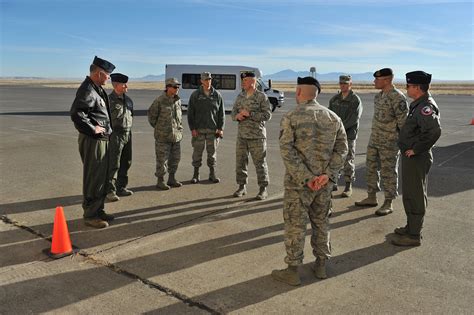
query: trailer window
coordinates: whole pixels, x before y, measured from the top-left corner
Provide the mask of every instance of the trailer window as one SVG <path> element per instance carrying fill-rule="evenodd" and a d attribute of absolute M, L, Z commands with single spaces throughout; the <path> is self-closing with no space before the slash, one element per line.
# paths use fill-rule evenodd
<path fill-rule="evenodd" d="M 212 85 L 215 89 L 220 90 L 236 90 L 236 80 L 237 76 L 230 74 L 212 74 L 213 79 L 212 80 Z M 196 73 L 182 73 L 182 89 L 197 89 L 201 85 L 200 78 L 200 74 Z"/>
<path fill-rule="evenodd" d="M 236 88 L 236 75 L 226 74 L 212 74 L 213 79 L 212 82 L 213 87 L 217 89 L 218 90 L 235 90 Z"/>
<path fill-rule="evenodd" d="M 183 73 L 182 76 L 182 89 L 196 89 L 201 85 L 200 78 L 200 74 L 190 73 Z"/>

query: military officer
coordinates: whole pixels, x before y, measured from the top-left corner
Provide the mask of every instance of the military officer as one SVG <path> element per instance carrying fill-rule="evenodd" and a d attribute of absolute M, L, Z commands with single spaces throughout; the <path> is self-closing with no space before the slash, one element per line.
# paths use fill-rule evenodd
<path fill-rule="evenodd" d="M 90 74 L 87 76 L 78 89 L 70 110 L 70 115 L 75 127 L 79 132 L 78 142 L 80 155 L 83 165 L 83 201 L 82 205 L 84 212 L 83 217 L 86 225 L 96 228 L 104 228 L 108 226 L 108 222 L 115 218 L 111 215 L 104 212 L 104 201 L 106 196 L 106 192 L 108 167 L 108 154 L 109 138 L 112 132 L 110 117 L 109 99 L 103 87 L 116 67 L 108 61 L 95 56 L 90 68 Z"/>
<path fill-rule="evenodd" d="M 298 272 L 298 266 L 302 264 L 307 222 L 308 216 L 312 229 L 311 243 L 316 259 L 313 270 L 316 277 L 322 279 L 327 278 L 326 267 L 326 260 L 330 257 L 331 251 L 329 231 L 329 211 L 331 204 L 331 190 L 336 183 L 339 171 L 344 163 L 348 149 L 346 135 L 342 121 L 335 113 L 320 105 L 316 99 L 321 90 L 319 82 L 313 77 L 298 78 L 296 92 L 297 107 L 283 116 L 280 125 L 280 151 L 286 170 L 284 178 L 284 203 L 283 214 L 285 226 L 284 239 L 287 254 L 285 258 L 288 268 L 281 270 L 274 270 L 271 275 L 276 280 L 292 285 L 299 285 L 301 281 Z"/>
<path fill-rule="evenodd" d="M 232 111 L 232 120 L 238 122 L 238 131 L 236 145 L 236 181 L 239 186 L 234 195 L 236 197 L 241 197 L 246 194 L 246 187 L 248 175 L 248 158 L 250 152 L 256 169 L 258 184 L 260 188 L 256 198 L 258 200 L 264 200 L 268 197 L 267 187 L 269 183 L 268 169 L 266 159 L 266 132 L 265 123 L 271 119 L 271 108 L 267 95 L 256 89 L 256 78 L 254 72 L 243 72 L 241 75 L 243 91 L 236 98 Z"/>
<path fill-rule="evenodd" d="M 111 113 L 111 120 L 113 131 L 110 138 L 109 149 L 109 160 L 108 185 L 106 198 L 110 201 L 118 201 L 120 196 L 129 196 L 134 193 L 126 188 L 128 181 L 128 171 L 132 162 L 132 136 L 131 131 L 133 116 L 133 102 L 126 92 L 128 92 L 128 76 L 120 73 L 115 73 L 110 75 L 114 91 L 109 94 Z"/>
<path fill-rule="evenodd" d="M 385 196 L 385 200 L 382 206 L 376 210 L 375 214 L 381 216 L 387 215 L 393 212 L 393 208 L 392 203 L 398 194 L 398 169 L 399 151 L 397 143 L 399 132 L 406 120 L 408 109 L 407 101 L 405 95 L 393 85 L 393 71 L 389 68 L 384 68 L 374 72 L 374 86 L 382 91 L 374 97 L 374 114 L 372 122 L 372 129 L 367 149 L 366 160 L 366 177 L 368 197 L 354 204 L 357 206 L 378 206 L 376 194 L 380 189 L 380 178 L 381 176 Z"/>
<path fill-rule="evenodd" d="M 414 71 L 406 74 L 407 90 L 407 94 L 413 101 L 410 105 L 408 117 L 400 132 L 398 143 L 400 149 L 402 153 L 402 184 L 403 202 L 407 219 L 406 225 L 395 229 L 396 238 L 392 240 L 392 243 L 399 246 L 417 246 L 421 245 L 421 234 L 427 203 L 427 176 L 433 161 L 432 148 L 441 135 L 440 118 L 439 108 L 429 92 L 429 87 L 431 80 L 431 75 L 423 71 Z"/>
<path fill-rule="evenodd" d="M 154 129 L 156 160 L 156 166 L 157 188 L 163 190 L 167 190 L 171 187 L 181 187 L 182 183 L 176 180 L 175 175 L 180 161 L 181 153 L 180 145 L 183 135 L 181 101 L 178 93 L 181 83 L 175 78 L 167 78 L 165 81 L 165 91 L 153 102 L 148 111 L 148 120 L 150 124 Z M 167 183 L 164 182 L 164 176 L 168 170 L 169 176 Z"/>
<path fill-rule="evenodd" d="M 189 101 L 187 114 L 188 122 L 192 135 L 192 145 L 193 149 L 192 164 L 194 168 L 194 173 L 190 183 L 198 183 L 200 179 L 199 176 L 199 169 L 202 164 L 202 155 L 205 147 L 207 151 L 207 164 L 209 168 L 209 180 L 214 183 L 219 183 L 220 179 L 216 176 L 215 169 L 216 165 L 217 147 L 220 139 L 223 135 L 225 120 L 224 102 L 221 95 L 212 85 L 212 76 L 210 72 L 203 72 L 201 75 L 201 86 L 191 94 Z"/>
<path fill-rule="evenodd" d="M 329 109 L 336 113 L 342 120 L 346 132 L 348 144 L 348 154 L 343 168 L 345 183 L 345 188 L 342 194 L 343 197 L 350 197 L 352 194 L 352 183 L 355 179 L 355 165 L 354 160 L 355 156 L 356 142 L 360 118 L 362 113 L 363 107 L 360 97 L 352 90 L 352 77 L 349 75 L 340 75 L 339 80 L 340 92 L 331 98 L 329 102 Z"/>

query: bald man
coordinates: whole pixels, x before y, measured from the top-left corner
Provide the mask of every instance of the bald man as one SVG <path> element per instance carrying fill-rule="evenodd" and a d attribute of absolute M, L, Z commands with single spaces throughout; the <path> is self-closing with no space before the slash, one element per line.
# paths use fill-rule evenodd
<path fill-rule="evenodd" d="M 298 266 L 302 264 L 307 221 L 308 216 L 312 229 L 311 243 L 316 260 L 313 269 L 315 277 L 322 279 L 327 278 L 326 269 L 326 260 L 330 258 L 331 250 L 329 235 L 329 224 L 328 217 L 331 204 L 331 192 L 335 184 L 340 170 L 344 164 L 348 150 L 346 134 L 342 121 L 335 113 L 320 105 L 316 100 L 317 96 L 321 90 L 319 82 L 313 77 L 298 78 L 296 92 L 297 107 L 283 116 L 280 125 L 280 151 L 286 170 L 284 181 L 285 188 L 283 214 L 285 227 L 284 240 L 287 255 L 284 260 L 288 268 L 281 270 L 274 270 L 271 275 L 276 280 L 294 286 L 302 284 L 298 272 Z"/>

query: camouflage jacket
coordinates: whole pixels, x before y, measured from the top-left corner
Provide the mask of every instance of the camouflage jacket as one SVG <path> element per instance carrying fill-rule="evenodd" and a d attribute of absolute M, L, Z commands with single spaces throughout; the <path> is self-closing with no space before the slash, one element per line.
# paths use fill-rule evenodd
<path fill-rule="evenodd" d="M 374 99 L 374 114 L 372 124 L 372 131 L 370 136 L 369 145 L 386 147 L 397 148 L 397 143 L 399 132 L 404 124 L 407 117 L 408 107 L 406 98 L 402 92 L 394 87 L 387 93 L 379 92 Z"/>
<path fill-rule="evenodd" d="M 350 91 L 346 98 L 343 98 L 341 92 L 331 98 L 329 102 L 329 109 L 336 113 L 341 119 L 343 123 L 346 133 L 348 140 L 356 140 L 359 126 L 359 122 L 362 112 L 363 108 L 361 100 L 359 96 L 351 90 Z"/>
<path fill-rule="evenodd" d="M 436 103 L 429 93 L 426 94 L 411 103 L 408 117 L 400 132 L 398 143 L 400 150 L 404 152 L 409 149 L 413 149 L 416 155 L 430 150 L 439 138 L 441 134 L 440 119 L 439 109 Z"/>
<path fill-rule="evenodd" d="M 283 116 L 280 125 L 280 151 L 286 170 L 284 181 L 284 188 L 289 189 L 302 190 L 309 189 L 306 185 L 308 181 L 317 176 L 324 174 L 328 175 L 331 181 L 336 182 L 339 170 L 343 167 L 348 150 L 346 134 L 341 119 L 333 112 L 327 108 L 322 106 L 315 100 L 310 100 L 303 104 L 299 104 L 294 110 L 287 113 Z"/>
<path fill-rule="evenodd" d="M 154 136 L 157 141 L 162 142 L 178 142 L 182 140 L 183 134 L 181 103 L 180 96 L 168 97 L 165 92 L 153 102 L 148 111 L 148 120 L 150 124 L 154 129 Z"/>
<path fill-rule="evenodd" d="M 250 113 L 249 117 L 239 122 L 238 129 L 238 137 L 245 139 L 266 139 L 266 135 L 265 122 L 271 119 L 271 108 L 267 95 L 257 90 L 249 98 L 244 90 L 237 97 L 233 107 L 231 116 L 233 121 L 237 121 L 236 116 L 242 109 L 246 109 Z"/>
<path fill-rule="evenodd" d="M 109 100 L 105 91 L 102 87 L 95 85 L 88 75 L 76 92 L 76 96 L 70 109 L 70 116 L 77 130 L 81 133 L 97 139 L 102 139 L 107 140 L 112 132 L 110 117 Z M 104 128 L 105 132 L 101 134 L 95 134 L 95 126 L 100 126 Z"/>
<path fill-rule="evenodd" d="M 133 102 L 130 97 L 125 94 L 119 96 L 113 90 L 109 95 L 110 104 L 111 112 L 111 117 L 112 127 L 114 131 L 119 130 L 130 130 L 132 126 L 133 114 Z"/>

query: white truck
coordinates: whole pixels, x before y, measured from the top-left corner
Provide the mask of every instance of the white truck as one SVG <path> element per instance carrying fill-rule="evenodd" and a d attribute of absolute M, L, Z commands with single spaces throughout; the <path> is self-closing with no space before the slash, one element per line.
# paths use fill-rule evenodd
<path fill-rule="evenodd" d="M 182 83 L 179 95 L 182 101 L 183 109 L 186 110 L 191 94 L 201 85 L 200 80 L 200 74 L 203 72 L 210 72 L 212 75 L 212 86 L 218 90 L 223 97 L 226 111 L 230 111 L 237 96 L 242 91 L 240 74 L 248 71 L 256 73 L 257 83 L 257 89 L 263 92 L 267 95 L 272 106 L 272 112 L 278 107 L 281 107 L 284 102 L 284 93 L 271 88 L 271 80 L 268 81 L 268 86 L 262 79 L 262 73 L 258 68 L 245 66 L 225 65 L 196 65 L 174 64 L 167 64 L 165 71 L 165 78 L 175 77 Z"/>

